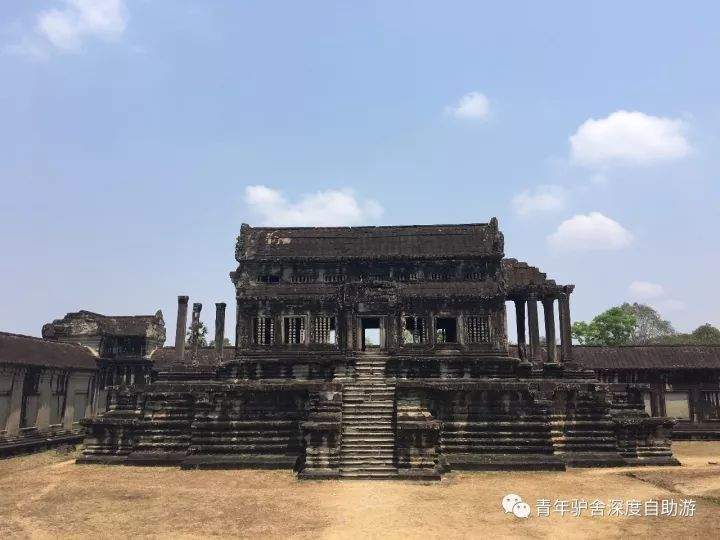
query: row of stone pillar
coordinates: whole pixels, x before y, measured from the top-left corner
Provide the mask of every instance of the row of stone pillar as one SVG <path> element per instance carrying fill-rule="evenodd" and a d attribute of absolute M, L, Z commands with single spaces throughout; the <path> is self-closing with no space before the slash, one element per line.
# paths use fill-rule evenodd
<path fill-rule="evenodd" d="M 64 406 L 54 412 L 60 415 L 59 422 L 63 429 L 70 430 L 74 428 L 75 418 L 85 418 L 94 414 L 94 405 L 88 390 L 92 386 L 94 374 L 88 371 L 80 371 L 64 374 L 57 370 L 45 369 L 41 372 L 36 394 L 26 396 L 25 379 L 27 367 L 23 366 L 4 372 L 1 376 L 0 387 L 9 388 L 9 396 L 5 418 L 0 418 L 0 432 L 5 431 L 4 435 L 10 437 L 17 436 L 23 428 L 34 428 L 41 432 L 49 430 L 54 407 L 59 407 L 58 395 L 53 392 L 52 383 L 54 377 L 65 376 L 70 377 L 65 385 Z M 75 398 L 76 392 L 84 395 L 84 409 L 80 411 L 75 411 L 76 402 Z M 24 397 L 30 397 L 36 400 L 32 411 L 22 409 L 29 406 L 29 400 Z M 24 415 L 30 415 L 26 426 L 21 426 L 21 421 Z"/>
<path fill-rule="evenodd" d="M 189 297 L 182 295 L 178 297 L 178 312 L 176 324 L 176 332 L 175 345 L 177 357 L 177 362 L 181 364 L 184 362 L 187 313 Z M 222 302 L 215 304 L 216 308 L 215 331 L 215 347 L 219 361 L 222 361 L 223 355 L 225 332 L 225 316 L 226 304 Z M 192 326 L 194 327 L 200 323 L 200 315 L 202 308 L 202 303 L 194 303 L 192 314 Z M 193 349 L 191 352 L 194 359 L 197 354 L 198 344 L 194 343 Z"/>
<path fill-rule="evenodd" d="M 514 300 L 516 311 L 517 337 L 519 354 L 521 358 L 536 362 L 545 361 L 554 363 L 562 359 L 563 362 L 570 362 L 572 358 L 571 324 L 569 298 L 570 292 L 561 292 L 556 295 L 538 298 L 537 294 L 531 292 L 524 298 Z M 546 358 L 542 359 L 542 348 L 540 343 L 538 309 L 538 301 L 542 302 L 544 313 L 546 348 Z M 557 352 L 554 301 L 558 299 L 560 329 L 561 353 L 559 359 Z M 527 309 L 527 325 L 529 337 L 529 345 L 526 336 L 526 307 Z"/>

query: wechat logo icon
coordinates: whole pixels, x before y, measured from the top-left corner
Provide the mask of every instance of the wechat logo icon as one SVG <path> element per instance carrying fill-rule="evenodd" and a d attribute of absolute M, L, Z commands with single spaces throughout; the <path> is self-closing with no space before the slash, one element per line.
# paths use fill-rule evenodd
<path fill-rule="evenodd" d="M 522 501 L 522 499 L 519 495 L 513 494 L 507 494 L 502 500 L 501 504 L 505 513 L 511 513 L 517 517 L 523 519 L 528 518 L 531 514 L 531 509 L 530 505 Z"/>

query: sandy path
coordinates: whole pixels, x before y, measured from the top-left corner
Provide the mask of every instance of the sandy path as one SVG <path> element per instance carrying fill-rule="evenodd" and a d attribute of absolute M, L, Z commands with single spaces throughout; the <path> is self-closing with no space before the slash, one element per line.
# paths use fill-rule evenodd
<path fill-rule="evenodd" d="M 655 468 L 572 470 L 562 473 L 452 473 L 438 483 L 344 481 L 302 482 L 286 471 L 183 471 L 173 468 L 77 466 L 66 457 L 51 452 L 0 461 L 0 538 L 117 537 L 181 538 L 226 537 L 269 538 L 477 538 L 484 535 L 501 538 L 557 538 L 562 536 L 592 538 L 625 538 L 629 536 L 716 537 L 720 519 L 720 466 L 707 464 L 720 458 L 720 443 L 677 443 L 675 452 L 685 465 L 680 468 Z M 553 515 L 547 519 L 535 516 L 523 521 L 501 511 L 500 502 L 504 494 L 515 491 L 534 507 L 536 499 L 633 499 L 697 498 L 695 517 L 577 517 Z"/>

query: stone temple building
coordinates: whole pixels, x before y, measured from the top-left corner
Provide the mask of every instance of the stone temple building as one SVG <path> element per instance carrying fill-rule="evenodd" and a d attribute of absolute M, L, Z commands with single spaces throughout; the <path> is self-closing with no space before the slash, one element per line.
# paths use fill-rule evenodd
<path fill-rule="evenodd" d="M 84 429 L 79 422 L 106 410 L 107 389 L 122 386 L 142 386 L 152 379 L 152 353 L 165 342 L 165 329 L 162 314 L 130 316 L 108 316 L 81 310 L 44 325 L 42 329 L 43 338 L 0 332 L 0 456 L 37 449 L 59 444 L 72 444 L 82 441 Z"/>
<path fill-rule="evenodd" d="M 557 284 L 531 265 L 504 257 L 504 238 L 494 217 L 488 224 L 333 228 L 255 228 L 243 224 L 236 246 L 237 269 L 230 274 L 236 293 L 236 348 L 223 348 L 225 304 L 216 304 L 216 349 L 185 347 L 188 297 L 179 297 L 176 348 L 160 348 L 153 355 L 156 373 L 154 381 L 114 386 L 105 414 L 85 421 L 88 431 L 80 463 L 172 464 L 187 468 L 294 468 L 301 478 L 439 478 L 444 471 L 456 469 L 496 469 L 559 470 L 573 466 L 617 466 L 629 464 L 677 464 L 670 451 L 671 419 L 646 414 L 640 388 L 604 383 L 574 360 L 570 334 L 570 298 L 574 286 Z M 512 355 L 507 342 L 506 302 L 515 302 L 519 345 Z M 543 308 L 548 347 L 540 347 L 538 310 Z M 194 304 L 191 319 L 199 321 L 201 305 Z"/>
<path fill-rule="evenodd" d="M 643 345 L 635 346 L 598 347 L 594 346 L 575 346 L 573 350 L 576 360 L 586 368 L 594 370 L 601 381 L 617 384 L 629 384 L 643 387 L 642 394 L 646 412 L 652 416 L 666 416 L 676 420 L 672 435 L 674 440 L 691 439 L 720 439 L 720 345 Z"/>

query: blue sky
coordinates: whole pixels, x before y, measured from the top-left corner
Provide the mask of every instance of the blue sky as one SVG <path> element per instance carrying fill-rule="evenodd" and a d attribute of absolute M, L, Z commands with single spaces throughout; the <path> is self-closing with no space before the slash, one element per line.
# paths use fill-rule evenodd
<path fill-rule="evenodd" d="M 178 293 L 205 304 L 205 321 L 212 325 L 213 301 L 235 302 L 228 274 L 234 267 L 234 240 L 241 224 L 370 224 L 482 222 L 496 215 L 505 234 L 507 255 L 528 261 L 561 282 L 577 284 L 572 300 L 573 318 L 580 321 L 627 299 L 650 303 L 682 331 L 706 322 L 720 325 L 718 276 L 720 215 L 720 75 L 717 69 L 720 6 L 715 2 L 442 2 L 265 2 L 153 0 L 5 0 L 0 7 L 0 218 L 2 303 L 0 329 L 37 335 L 44 322 L 82 308 L 110 314 L 151 313 L 161 307 L 172 330 Z"/>

